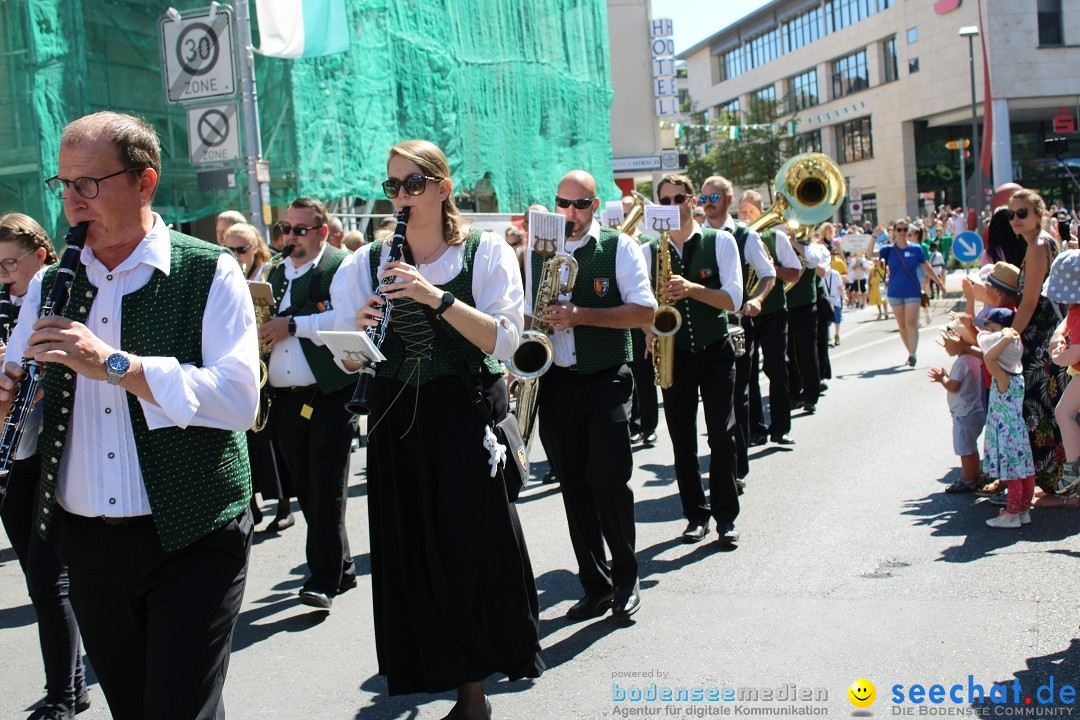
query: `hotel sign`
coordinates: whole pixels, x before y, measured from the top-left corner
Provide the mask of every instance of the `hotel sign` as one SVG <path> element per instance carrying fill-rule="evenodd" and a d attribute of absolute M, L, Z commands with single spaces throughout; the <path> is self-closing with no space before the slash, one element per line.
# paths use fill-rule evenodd
<path fill-rule="evenodd" d="M 662 18 L 652 20 L 650 30 L 650 43 L 652 58 L 653 91 L 656 117 L 679 115 L 678 89 L 675 74 L 675 58 L 672 20 Z"/>

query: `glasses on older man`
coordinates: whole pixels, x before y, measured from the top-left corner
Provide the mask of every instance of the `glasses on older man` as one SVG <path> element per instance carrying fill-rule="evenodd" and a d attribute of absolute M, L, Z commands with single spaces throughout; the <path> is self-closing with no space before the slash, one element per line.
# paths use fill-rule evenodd
<path fill-rule="evenodd" d="M 71 180 L 55 176 L 44 181 L 51 192 L 61 199 L 65 198 L 66 187 L 72 186 L 81 197 L 87 199 L 95 199 L 100 191 L 100 183 L 104 180 L 134 171 L 140 172 L 147 168 L 133 167 L 123 169 L 105 176 L 95 178 L 83 176 Z"/>

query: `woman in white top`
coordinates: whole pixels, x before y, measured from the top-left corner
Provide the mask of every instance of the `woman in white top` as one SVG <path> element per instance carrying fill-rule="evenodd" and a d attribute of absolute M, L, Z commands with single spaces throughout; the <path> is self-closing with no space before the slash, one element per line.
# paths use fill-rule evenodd
<path fill-rule="evenodd" d="M 383 190 L 398 211 L 409 209 L 402 260 L 387 263 L 390 242 L 378 240 L 359 249 L 332 299 L 338 313 L 339 329 L 372 328 L 381 323 L 384 297 L 394 304 L 381 350 L 387 359 L 379 363 L 370 385 L 368 488 L 374 620 L 380 674 L 386 675 L 390 694 L 457 691 L 457 703 L 448 717 L 471 720 L 491 717 L 482 680 L 497 671 L 513 679 L 539 676 L 545 666 L 539 656 L 537 597 L 530 562 L 515 508 L 508 500 L 505 484 L 489 465 L 492 455 L 484 444 L 488 426 L 506 417 L 509 402 L 499 360 L 507 360 L 518 344 L 523 326 L 523 290 L 514 250 L 495 234 L 468 228 L 455 205 L 447 160 L 441 150 L 430 142 L 411 139 L 391 147 Z M 449 358 L 451 349 L 465 366 L 471 384 L 468 389 Z M 396 279 L 377 294 L 372 291 L 386 276 Z M 479 390 L 485 401 L 474 407 L 469 399 Z M 434 323 L 442 329 L 441 338 L 432 332 Z"/>

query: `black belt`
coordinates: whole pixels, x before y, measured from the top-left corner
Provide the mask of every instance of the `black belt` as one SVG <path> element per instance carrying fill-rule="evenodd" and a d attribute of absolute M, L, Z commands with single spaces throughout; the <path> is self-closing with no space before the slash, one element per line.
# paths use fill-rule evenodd
<path fill-rule="evenodd" d="M 99 521 L 110 527 L 123 528 L 131 528 L 140 527 L 153 524 L 153 515 L 140 515 L 142 516 L 118 517 L 111 517 L 101 516 L 93 518 L 85 518 L 89 520 Z"/>
<path fill-rule="evenodd" d="M 274 391 L 287 393 L 302 394 L 311 393 L 318 390 L 318 384 L 312 384 L 314 385 L 302 386 L 272 387 Z"/>

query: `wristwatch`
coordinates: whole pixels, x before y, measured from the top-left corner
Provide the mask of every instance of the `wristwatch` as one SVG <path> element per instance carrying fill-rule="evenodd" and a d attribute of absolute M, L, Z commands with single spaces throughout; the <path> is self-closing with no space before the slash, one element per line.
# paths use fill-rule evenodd
<path fill-rule="evenodd" d="M 291 336 L 295 336 L 297 331 L 297 324 L 295 318 L 290 318 L 288 322 L 288 334 Z"/>
<path fill-rule="evenodd" d="M 434 310 L 434 317 L 440 317 L 455 301 L 455 297 L 450 291 L 445 291 L 442 296 L 440 305 Z"/>
<path fill-rule="evenodd" d="M 127 355 L 121 352 L 114 352 L 106 359 L 105 364 L 107 372 L 107 382 L 111 385 L 119 385 L 130 368 L 130 361 Z"/>

